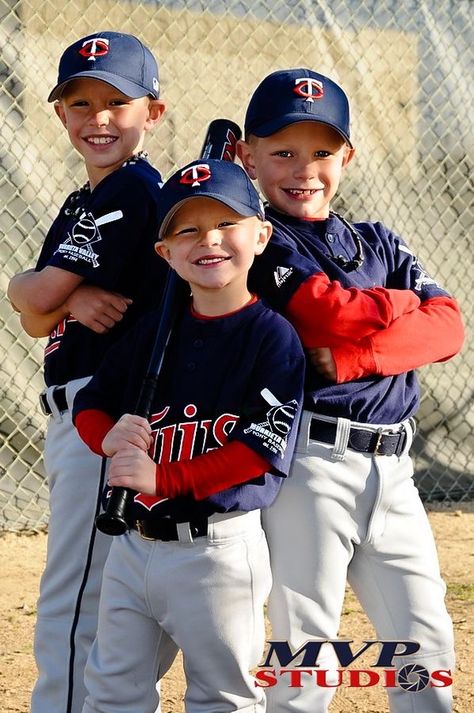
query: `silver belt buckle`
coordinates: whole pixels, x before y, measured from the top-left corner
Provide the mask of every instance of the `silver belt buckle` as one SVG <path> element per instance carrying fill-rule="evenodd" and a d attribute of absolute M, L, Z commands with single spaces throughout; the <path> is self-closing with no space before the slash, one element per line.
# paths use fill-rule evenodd
<path fill-rule="evenodd" d="M 383 435 L 393 436 L 397 436 L 401 437 L 404 432 L 406 435 L 406 428 L 402 426 L 402 427 L 395 431 L 384 432 L 384 429 L 382 428 L 377 429 L 377 437 L 374 451 L 374 455 L 381 455 L 379 452 L 379 448 L 381 444 Z M 398 444 L 397 447 L 398 449 Z"/>
<path fill-rule="evenodd" d="M 155 541 L 155 538 L 150 537 L 145 535 L 143 526 L 141 522 L 142 521 L 137 520 L 136 522 L 135 520 L 135 527 L 139 535 L 143 540 L 150 541 Z"/>
<path fill-rule="evenodd" d="M 383 435 L 384 435 L 383 430 L 384 429 L 381 428 L 377 429 L 377 437 L 374 450 L 373 453 L 375 455 L 381 455 L 379 452 L 379 448 L 381 444 Z"/>

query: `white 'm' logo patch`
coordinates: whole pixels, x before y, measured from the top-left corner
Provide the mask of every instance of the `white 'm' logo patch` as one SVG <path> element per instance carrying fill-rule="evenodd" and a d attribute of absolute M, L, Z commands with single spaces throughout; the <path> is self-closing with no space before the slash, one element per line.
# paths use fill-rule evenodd
<path fill-rule="evenodd" d="M 277 287 L 281 287 L 293 273 L 293 268 L 289 268 L 280 266 L 278 266 L 274 272 L 274 276 Z"/>

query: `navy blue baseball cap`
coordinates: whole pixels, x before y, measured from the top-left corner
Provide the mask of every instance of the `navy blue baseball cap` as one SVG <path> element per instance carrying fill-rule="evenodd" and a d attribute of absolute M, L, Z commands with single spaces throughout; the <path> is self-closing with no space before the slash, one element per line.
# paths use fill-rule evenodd
<path fill-rule="evenodd" d="M 159 197 L 158 218 L 160 226 L 158 240 L 162 240 L 170 221 L 178 209 L 189 200 L 196 197 L 205 197 L 214 199 L 226 205 L 244 217 L 257 216 L 263 220 L 265 216 L 263 204 L 257 191 L 245 171 L 238 165 L 230 161 L 215 159 L 204 160 L 200 159 L 192 162 L 177 171 L 166 181 L 161 189 Z"/>
<path fill-rule="evenodd" d="M 67 48 L 62 55 L 59 64 L 57 83 L 48 98 L 48 103 L 59 99 L 68 82 L 77 78 L 89 78 L 101 80 L 111 85 L 130 98 L 138 98 L 149 95 L 156 99 L 159 97 L 159 75 L 157 63 L 152 53 L 139 39 L 132 35 L 116 32 L 105 31 L 94 33 L 78 40 Z"/>
<path fill-rule="evenodd" d="M 348 98 L 340 86 L 328 77 L 306 68 L 296 68 L 276 71 L 267 76 L 259 85 L 252 96 L 245 116 L 245 135 L 253 134 L 258 137 L 266 137 L 295 122 L 316 121 L 327 125 L 335 129 L 351 147 L 350 134 L 350 111 Z"/>

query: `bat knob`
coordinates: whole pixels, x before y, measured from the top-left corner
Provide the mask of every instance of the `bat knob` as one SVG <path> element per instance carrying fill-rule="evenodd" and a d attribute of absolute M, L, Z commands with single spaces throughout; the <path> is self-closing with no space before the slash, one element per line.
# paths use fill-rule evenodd
<path fill-rule="evenodd" d="M 96 517 L 95 523 L 98 530 L 105 534 L 112 536 L 118 536 L 124 534 L 129 528 L 127 523 L 122 517 L 108 515 L 107 513 L 103 513 Z"/>
<path fill-rule="evenodd" d="M 135 491 L 127 488 L 119 487 L 113 487 L 105 512 L 97 516 L 95 523 L 98 530 L 105 534 L 113 536 L 118 536 L 123 534 L 131 528 L 128 523 L 129 519 L 127 516 L 133 501 Z"/>

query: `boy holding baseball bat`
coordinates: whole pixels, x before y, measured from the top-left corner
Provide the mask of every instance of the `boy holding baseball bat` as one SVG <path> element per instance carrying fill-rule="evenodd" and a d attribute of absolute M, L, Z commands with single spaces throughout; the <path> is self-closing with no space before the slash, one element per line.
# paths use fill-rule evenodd
<path fill-rule="evenodd" d="M 39 676 L 32 696 L 31 713 L 80 713 L 84 699 L 83 668 L 97 628 L 97 610 L 103 566 L 111 541 L 94 528 L 105 477 L 105 460 L 92 453 L 79 438 L 70 418 L 74 395 L 94 374 L 106 349 L 158 299 L 166 273 L 153 250 L 156 231 L 156 214 L 161 176 L 150 164 L 143 150 L 145 136 L 161 119 L 166 107 L 159 97 L 158 67 L 155 58 L 139 39 L 127 34 L 106 31 L 94 33 L 75 42 L 64 51 L 59 64 L 58 80 L 49 97 L 71 143 L 84 160 L 88 183 L 67 198 L 48 233 L 35 268 L 15 276 L 9 286 L 9 296 L 26 331 L 34 337 L 50 336 L 45 351 L 44 374 L 47 388 L 41 395 L 41 408 L 49 417 L 44 456 L 50 491 L 50 509 L 47 562 L 41 583 L 35 639 L 35 655 Z"/>
<path fill-rule="evenodd" d="M 415 370 L 425 364 L 448 360 L 462 346 L 463 330 L 458 304 L 427 273 L 405 242 L 381 223 L 361 222 L 352 224 L 330 209 L 342 175 L 355 154 L 350 135 L 348 99 L 341 87 L 327 77 L 304 67 L 273 72 L 260 83 L 250 100 L 245 119 L 245 140 L 240 145 L 240 156 L 251 177 L 257 180 L 270 205 L 266 213 L 273 226 L 272 243 L 254 265 L 253 288 L 293 322 L 308 353 L 305 405 L 292 471 L 264 521 L 271 551 L 274 582 L 269 609 L 274 639 L 286 641 L 295 652 L 310 639 L 327 640 L 337 637 L 347 578 L 382 640 L 418 642 L 419 654 L 402 658 L 403 643 L 396 659 L 397 685 L 387 689 L 392 713 L 449 713 L 452 703 L 450 677 L 454 663 L 452 625 L 444 603 L 445 586 L 440 575 L 434 539 L 413 479 L 413 466 L 409 453 L 414 434 L 413 418 L 421 396 Z M 270 712 L 325 713 L 338 683 L 337 670 L 331 687 L 318 687 L 311 682 L 299 688 L 277 685 L 268 690 Z M 432 670 L 444 671 L 448 685 L 427 685 Z M 321 668 L 338 668 L 329 654 L 317 660 Z"/>
<path fill-rule="evenodd" d="M 171 638 L 182 651 L 187 685 L 185 704 L 187 713 L 224 713 L 234 711 L 265 711 L 265 697 L 249 673 L 262 656 L 264 640 L 263 606 L 271 584 L 267 546 L 260 522 L 260 509 L 271 504 L 288 469 L 294 445 L 304 377 L 304 354 L 295 332 L 285 319 L 268 309 L 247 289 L 247 274 L 255 256 L 262 253 L 272 232 L 257 193 L 243 170 L 231 162 L 200 159 L 178 171 L 163 185 L 159 212 L 160 228 L 156 250 L 190 286 L 193 293 L 171 336 L 160 373 L 149 420 L 130 414 L 146 370 L 160 314 L 151 314 L 109 352 L 94 378 L 77 396 L 73 415 L 80 434 L 94 451 L 112 457 L 108 484 L 136 490 L 129 533 L 114 539 L 104 573 L 97 637 L 86 670 L 87 698 L 83 713 L 105 713 L 121 707 L 134 713 L 153 713 L 158 702 L 154 683 L 161 674 L 157 667 L 162 638 Z"/>

